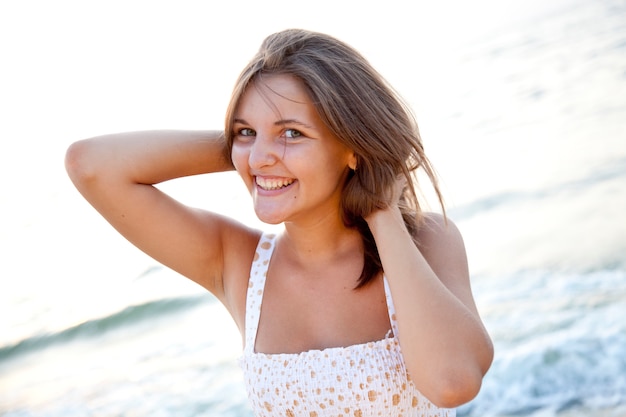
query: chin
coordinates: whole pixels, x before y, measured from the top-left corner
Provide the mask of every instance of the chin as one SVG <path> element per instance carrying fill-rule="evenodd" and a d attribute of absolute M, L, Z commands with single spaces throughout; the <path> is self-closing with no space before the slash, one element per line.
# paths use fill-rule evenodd
<path fill-rule="evenodd" d="M 266 224 L 274 225 L 278 225 L 284 222 L 285 220 L 283 216 L 276 213 L 268 213 L 256 210 L 255 209 L 255 213 L 258 219 L 262 222 Z"/>
<path fill-rule="evenodd" d="M 283 221 L 281 220 L 276 220 L 266 219 L 259 217 L 259 220 L 262 222 L 266 224 L 273 225 L 278 225 L 283 223 Z"/>

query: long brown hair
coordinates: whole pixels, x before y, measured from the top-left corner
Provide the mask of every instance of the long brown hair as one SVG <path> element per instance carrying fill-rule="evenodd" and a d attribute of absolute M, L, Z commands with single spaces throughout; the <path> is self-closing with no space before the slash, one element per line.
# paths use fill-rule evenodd
<path fill-rule="evenodd" d="M 399 203 L 407 229 L 415 239 L 422 212 L 415 190 L 417 169 L 421 168 L 430 180 L 444 212 L 443 201 L 434 170 L 425 154 L 415 118 L 406 104 L 375 69 L 354 49 L 343 42 L 324 34 L 298 29 L 290 29 L 270 35 L 264 40 L 258 52 L 241 73 L 235 86 L 226 114 L 225 129 L 228 157 L 232 149 L 234 112 L 247 88 L 262 74 L 290 74 L 303 82 L 320 117 L 339 140 L 355 153 L 358 166 L 349 175 L 343 191 L 341 206 L 344 224 L 358 229 L 364 241 L 364 266 L 356 288 L 364 286 L 383 269 L 373 236 L 364 218 L 374 211 L 388 207 L 391 193 L 400 177 L 406 177 L 406 184 Z"/>

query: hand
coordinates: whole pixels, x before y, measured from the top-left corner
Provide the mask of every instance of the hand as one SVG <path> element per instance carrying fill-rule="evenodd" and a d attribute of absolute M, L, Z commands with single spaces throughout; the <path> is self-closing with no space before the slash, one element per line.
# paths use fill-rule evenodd
<path fill-rule="evenodd" d="M 401 174 L 397 178 L 394 184 L 387 191 L 384 199 L 387 203 L 386 207 L 373 211 L 368 215 L 364 217 L 365 220 L 369 225 L 375 216 L 384 213 L 395 213 L 399 219 L 402 219 L 402 215 L 399 206 L 399 202 L 407 187 L 407 180 L 405 176 Z"/>
<path fill-rule="evenodd" d="M 389 207 L 397 207 L 401 197 L 406 189 L 407 185 L 407 180 L 405 176 L 401 174 L 397 178 L 395 183 L 393 187 L 390 191 L 390 195 L 388 200 L 389 202 Z"/>

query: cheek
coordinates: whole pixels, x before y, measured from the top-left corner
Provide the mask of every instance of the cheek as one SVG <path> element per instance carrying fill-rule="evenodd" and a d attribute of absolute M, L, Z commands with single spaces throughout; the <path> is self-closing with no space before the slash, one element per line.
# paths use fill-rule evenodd
<path fill-rule="evenodd" d="M 240 146 L 233 145 L 231 152 L 231 159 L 236 170 L 241 174 L 247 171 L 248 160 L 249 152 L 245 149 Z"/>
<path fill-rule="evenodd" d="M 231 153 L 231 159 L 236 170 L 239 175 L 243 180 L 248 188 L 252 185 L 252 180 L 248 172 L 248 162 L 249 152 L 246 150 L 238 146 L 233 146 Z"/>

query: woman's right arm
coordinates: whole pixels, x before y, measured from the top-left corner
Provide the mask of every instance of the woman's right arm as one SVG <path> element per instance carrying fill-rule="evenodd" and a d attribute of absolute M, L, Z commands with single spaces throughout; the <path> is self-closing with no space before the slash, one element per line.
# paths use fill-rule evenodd
<path fill-rule="evenodd" d="M 80 141 L 70 145 L 66 155 L 66 168 L 71 179 L 79 191 L 106 220 L 134 245 L 158 261 L 198 283 L 219 297 L 223 295 L 223 283 L 225 242 L 224 237 L 235 238 L 233 232 L 241 227 L 234 222 L 215 214 L 185 206 L 157 189 L 154 185 L 170 179 L 205 173 L 232 170 L 232 165 L 225 153 L 225 141 L 221 131 L 145 131 L 108 135 Z"/>

